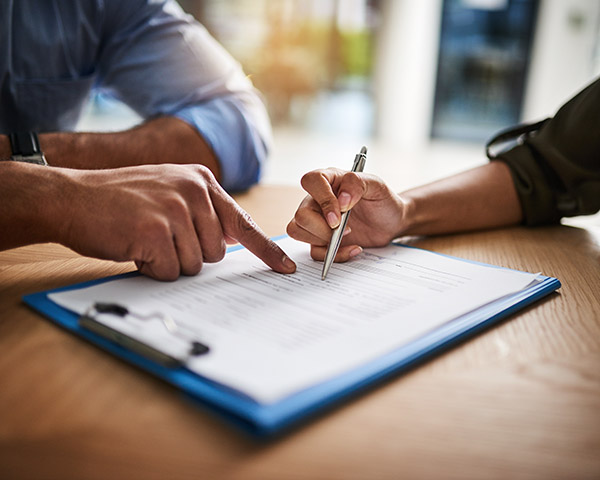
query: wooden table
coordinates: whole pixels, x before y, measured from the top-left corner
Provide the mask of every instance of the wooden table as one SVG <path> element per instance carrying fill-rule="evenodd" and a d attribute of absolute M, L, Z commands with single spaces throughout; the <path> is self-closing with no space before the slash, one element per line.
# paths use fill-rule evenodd
<path fill-rule="evenodd" d="M 53 325 L 20 303 L 24 294 L 133 270 L 132 264 L 120 264 L 83 258 L 57 245 L 38 245 L 0 253 L 0 478 L 117 479 L 280 479 L 477 478 L 600 478 L 600 234 L 597 228 L 588 229 L 558 226 L 532 229 L 517 228 L 417 240 L 416 245 L 452 255 L 558 277 L 564 285 L 559 292 L 429 362 L 349 402 L 275 442 L 261 443 L 245 436 L 183 398 L 174 388 L 108 355 Z M 263 186 L 237 198 L 269 235 L 282 234 L 303 193 L 293 188 Z"/>

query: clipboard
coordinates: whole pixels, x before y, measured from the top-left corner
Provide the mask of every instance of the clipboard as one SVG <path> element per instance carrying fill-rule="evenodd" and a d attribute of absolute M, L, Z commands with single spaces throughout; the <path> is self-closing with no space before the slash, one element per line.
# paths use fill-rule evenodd
<path fill-rule="evenodd" d="M 52 293 L 83 288 L 117 279 L 140 275 L 137 271 L 24 296 L 23 301 L 30 307 L 63 328 L 119 358 L 165 381 L 181 391 L 187 396 L 253 436 L 260 437 L 271 437 L 281 435 L 314 417 L 409 369 L 518 311 L 560 288 L 560 281 L 554 277 L 540 276 L 540 281 L 512 295 L 500 299 L 459 317 L 392 351 L 358 367 L 270 404 L 262 404 L 243 394 L 188 370 L 179 362 L 161 362 L 158 358 L 144 354 L 143 350 L 111 339 L 108 335 L 83 326 L 77 314 L 58 305 L 47 296 Z M 466 262 L 484 264 L 463 259 L 457 259 Z M 243 247 L 236 246 L 227 251 L 232 251 Z"/>

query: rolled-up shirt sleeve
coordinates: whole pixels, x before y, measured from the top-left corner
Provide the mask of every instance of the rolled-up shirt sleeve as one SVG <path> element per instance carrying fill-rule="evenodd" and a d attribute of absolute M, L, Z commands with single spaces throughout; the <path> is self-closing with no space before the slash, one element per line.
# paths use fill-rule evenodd
<path fill-rule="evenodd" d="M 268 152 L 266 140 L 269 130 L 268 121 L 262 129 L 256 126 L 257 119 L 261 117 L 261 112 L 251 112 L 252 108 L 259 110 L 263 108 L 262 105 L 251 106 L 241 103 L 237 98 L 215 98 L 198 105 L 192 105 L 181 109 L 174 113 L 175 116 L 185 121 L 197 129 L 218 157 L 221 169 L 221 183 L 227 191 L 237 191 L 244 190 L 259 181 L 262 163 Z"/>
<path fill-rule="evenodd" d="M 173 1 L 130 1 L 107 2 L 104 23 L 110 31 L 106 36 L 109 40 L 101 50 L 99 63 L 98 86 L 128 105 L 144 119 L 165 115 L 177 117 L 193 126 L 209 145 L 220 163 L 222 185 L 229 191 L 243 190 L 257 182 L 271 143 L 271 132 L 267 113 L 258 93 L 239 65 L 208 32 Z"/>
<path fill-rule="evenodd" d="M 542 124 L 539 129 L 521 138 L 520 144 L 494 158 L 504 162 L 509 166 L 524 214 L 524 222 L 529 225 L 537 225 L 557 222 L 563 217 L 592 214 L 600 210 L 600 80 L 597 79 L 559 109 L 555 116 Z"/>

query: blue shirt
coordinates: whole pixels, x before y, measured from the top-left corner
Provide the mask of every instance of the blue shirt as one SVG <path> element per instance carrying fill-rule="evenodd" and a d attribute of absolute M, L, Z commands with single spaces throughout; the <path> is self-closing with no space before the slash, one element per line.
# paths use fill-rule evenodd
<path fill-rule="evenodd" d="M 261 163 L 266 156 L 271 137 L 269 121 L 259 96 L 237 62 L 191 17 L 185 14 L 174 1 L 144 0 L 2 0 L 0 6 L 0 133 L 31 130 L 41 132 L 74 130 L 92 89 L 97 89 L 122 101 L 145 119 L 163 115 L 178 117 L 198 130 L 220 161 L 223 186 L 230 191 L 244 189 L 258 181 Z"/>

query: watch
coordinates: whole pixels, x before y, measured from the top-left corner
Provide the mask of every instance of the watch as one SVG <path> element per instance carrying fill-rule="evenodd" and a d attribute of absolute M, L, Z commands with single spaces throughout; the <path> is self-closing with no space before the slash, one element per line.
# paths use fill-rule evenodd
<path fill-rule="evenodd" d="M 11 146 L 12 154 L 9 160 L 30 163 L 47 166 L 48 164 L 44 155 L 41 150 L 38 137 L 35 132 L 21 132 L 8 134 Z"/>

